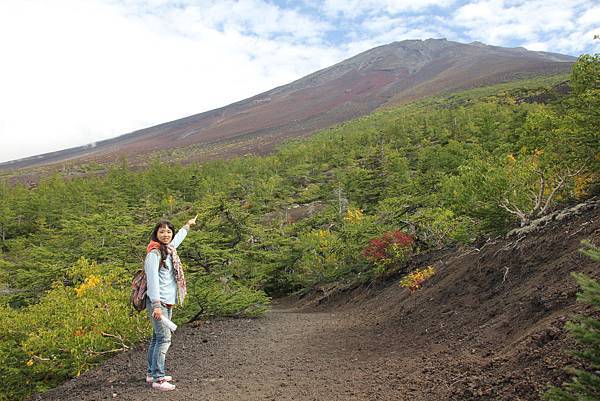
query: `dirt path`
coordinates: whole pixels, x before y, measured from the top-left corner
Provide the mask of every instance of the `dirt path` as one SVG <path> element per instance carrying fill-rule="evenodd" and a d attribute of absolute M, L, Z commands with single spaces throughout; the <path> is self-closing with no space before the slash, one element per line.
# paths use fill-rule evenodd
<path fill-rule="evenodd" d="M 347 331 L 353 325 L 344 312 L 299 312 L 276 305 L 273 311 L 259 319 L 224 320 L 208 322 L 198 327 L 183 327 L 175 333 L 167 363 L 170 373 L 177 379 L 175 391 L 161 394 L 160 398 L 166 400 L 301 400 L 428 399 L 410 395 L 410 390 L 399 384 L 406 381 L 406 373 L 392 368 L 398 363 L 396 351 L 384 350 L 384 355 L 373 353 L 370 346 L 354 339 L 349 342 Z M 115 357 L 98 369 L 89 372 L 40 398 L 51 400 L 103 400 L 110 399 L 133 400 L 155 400 L 158 393 L 143 382 L 144 374 L 145 346 Z M 345 333 L 346 341 L 338 335 L 340 331 Z"/>

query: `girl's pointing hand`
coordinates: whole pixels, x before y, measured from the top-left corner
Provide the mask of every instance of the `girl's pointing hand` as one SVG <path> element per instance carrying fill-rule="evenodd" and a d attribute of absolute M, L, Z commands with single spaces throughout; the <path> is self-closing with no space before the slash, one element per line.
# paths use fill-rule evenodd
<path fill-rule="evenodd" d="M 197 215 L 193 218 L 187 221 L 187 225 L 192 226 L 196 224 L 196 220 L 198 216 L 198 214 L 195 214 Z"/>

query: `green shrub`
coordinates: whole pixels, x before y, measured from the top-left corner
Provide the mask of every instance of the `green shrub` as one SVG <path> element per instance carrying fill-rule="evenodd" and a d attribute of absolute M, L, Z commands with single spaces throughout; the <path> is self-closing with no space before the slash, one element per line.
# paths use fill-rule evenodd
<path fill-rule="evenodd" d="M 128 274 L 114 266 L 100 266 L 81 258 L 68 272 L 75 285 L 71 287 L 58 282 L 35 304 L 19 310 L 4 306 L 0 312 L 0 325 L 3 329 L 0 339 L 0 354 L 4 362 L 0 366 L 0 392 L 5 399 L 23 399 L 33 392 L 44 391 L 90 368 L 105 358 L 138 342 L 149 334 L 149 327 L 144 314 L 131 315 L 129 303 Z"/>
<path fill-rule="evenodd" d="M 351 279 L 359 275 L 367 280 L 372 274 L 372 265 L 363 257 L 362 252 L 370 239 L 381 233 L 383 228 L 380 224 L 376 216 L 363 214 L 359 209 L 350 208 L 343 217 L 334 217 L 336 223 L 326 227 L 310 230 L 299 235 L 296 247 L 297 252 L 300 256 L 292 268 L 291 279 L 297 286 L 309 288 L 319 283 L 326 283 L 339 280 Z"/>
<path fill-rule="evenodd" d="M 242 282 L 234 279 L 230 276 L 215 274 L 197 274 L 192 282 L 188 282 L 188 295 L 186 299 L 186 305 L 182 310 L 175 313 L 174 320 L 178 322 L 182 322 L 221 316 L 244 317 L 255 317 L 264 313 L 269 309 L 270 299 L 263 291 L 251 289 Z"/>
<path fill-rule="evenodd" d="M 556 387 L 552 388 L 543 395 L 544 399 L 550 401 L 585 401 L 600 400 L 600 347 L 600 319 L 593 316 L 579 316 L 573 321 L 567 322 L 566 327 L 576 340 L 583 347 L 582 351 L 574 353 L 586 362 L 586 369 L 572 369 L 574 376 L 570 382 L 563 384 L 562 388 Z M 578 301 L 587 303 L 593 306 L 596 312 L 600 311 L 600 282 L 581 273 L 571 273 L 583 290 L 577 294 Z M 600 262 L 600 249 L 587 244 L 585 252 L 595 260 Z"/>

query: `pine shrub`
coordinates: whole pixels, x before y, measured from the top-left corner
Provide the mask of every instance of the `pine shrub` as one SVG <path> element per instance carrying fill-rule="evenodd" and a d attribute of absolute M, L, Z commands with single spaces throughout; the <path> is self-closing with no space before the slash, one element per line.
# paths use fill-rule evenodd
<path fill-rule="evenodd" d="M 584 350 L 574 353 L 583 360 L 586 365 L 586 369 L 573 369 L 574 376 L 570 382 L 564 384 L 560 387 L 553 387 L 544 394 L 543 399 L 550 401 L 589 401 L 600 400 L 600 378 L 599 374 L 600 368 L 600 319 L 592 316 L 578 316 L 575 320 L 567 323 L 566 327 Z M 596 312 L 600 311 L 600 282 L 582 273 L 572 273 L 582 290 L 577 297 L 579 301 L 592 305 Z M 587 243 L 584 252 L 595 260 L 600 262 L 600 249 Z"/>

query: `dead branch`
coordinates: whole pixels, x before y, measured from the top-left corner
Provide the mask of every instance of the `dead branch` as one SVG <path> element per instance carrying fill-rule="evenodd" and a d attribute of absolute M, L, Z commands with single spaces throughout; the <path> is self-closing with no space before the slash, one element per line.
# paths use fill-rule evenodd
<path fill-rule="evenodd" d="M 481 248 L 477 249 L 478 248 L 474 248 L 478 251 L 476 252 L 481 252 L 485 247 L 489 245 L 493 245 L 497 243 L 496 237 L 493 241 L 492 241 L 491 237 L 489 237 Z"/>
<path fill-rule="evenodd" d="M 600 207 L 600 199 L 596 197 L 582 203 L 581 203 L 572 207 L 556 211 L 531 221 L 527 226 L 514 229 L 507 233 L 505 237 L 508 238 L 513 237 L 516 235 L 521 236 L 525 236 L 540 229 L 553 221 L 560 221 L 571 216 L 579 215 L 585 211 L 599 207 Z"/>
<path fill-rule="evenodd" d="M 91 355 L 103 355 L 111 353 L 121 352 L 125 351 L 129 349 L 130 348 L 126 346 L 122 348 L 111 349 L 113 350 L 101 351 L 95 351 L 90 349 L 86 350 L 86 354 Z"/>
<path fill-rule="evenodd" d="M 527 236 L 523 235 L 513 242 L 511 242 L 506 245 L 498 250 L 494 253 L 494 258 L 498 254 L 503 251 L 514 250 L 519 245 L 517 244 Z"/>
<path fill-rule="evenodd" d="M 538 215 L 543 215 L 546 211 L 550 204 L 553 198 L 556 193 L 563 185 L 567 177 L 565 177 L 559 176 L 559 180 L 558 184 L 554 187 L 552 191 L 546 200 L 546 201 L 543 208 L 539 211 Z"/>
<path fill-rule="evenodd" d="M 191 323 L 201 319 L 200 318 L 205 314 L 205 310 L 200 304 L 200 308 L 198 312 L 190 319 L 189 319 L 187 323 Z"/>
<path fill-rule="evenodd" d="M 500 252 L 509 250 L 513 245 L 513 242 L 510 242 L 510 243 L 503 247 L 499 249 L 495 252 L 493 256 L 496 257 Z"/>
<path fill-rule="evenodd" d="M 108 333 L 102 332 L 101 330 L 101 335 L 105 337 L 113 338 L 118 341 L 122 348 L 119 350 L 129 349 L 129 346 L 125 344 L 125 341 L 122 336 L 118 334 L 116 335 Z M 115 351 L 106 351 L 103 353 L 113 352 L 117 352 Z"/>
<path fill-rule="evenodd" d="M 499 206 L 511 214 L 515 215 L 519 218 L 521 226 L 522 227 L 526 226 L 535 216 L 539 217 L 545 215 L 553 200 L 558 191 L 564 186 L 568 179 L 578 175 L 585 169 L 586 165 L 585 164 L 576 171 L 572 172 L 567 167 L 566 174 L 558 175 L 556 184 L 552 186 L 552 190 L 548 196 L 544 198 L 544 194 L 548 186 L 543 172 L 537 168 L 536 172 L 539 176 L 539 186 L 537 194 L 532 190 L 529 191 L 534 204 L 531 210 L 527 213 L 518 208 L 515 204 L 511 202 L 506 198 L 499 203 Z"/>
<path fill-rule="evenodd" d="M 532 211 L 532 213 L 533 213 L 538 210 L 541 206 L 544 192 L 545 188 L 545 181 L 542 170 L 537 170 L 537 172 L 540 176 L 540 183 L 539 190 L 537 195 L 534 195 L 535 205 Z"/>
<path fill-rule="evenodd" d="M 559 180 L 558 184 L 554 187 L 552 191 L 548 197 L 544 206 L 542 210 L 537 215 L 543 215 L 549 206 L 553 198 L 556 193 L 564 184 L 568 178 L 574 177 L 580 174 L 585 168 L 587 164 L 585 164 L 576 171 L 572 173 L 568 167 L 566 170 L 566 175 L 559 176 Z"/>
<path fill-rule="evenodd" d="M 584 224 L 582 224 L 582 227 L 580 229 L 569 235 L 569 239 L 570 238 L 574 236 L 580 232 L 585 229 Z"/>
<path fill-rule="evenodd" d="M 515 242 L 513 246 L 513 251 L 516 247 L 517 248 L 519 242 L 525 238 L 526 238 L 526 236 L 522 236 L 518 238 Z"/>
<path fill-rule="evenodd" d="M 499 203 L 499 206 L 508 212 L 517 216 L 521 221 L 521 226 L 523 226 L 527 223 L 529 219 L 526 213 L 525 213 L 519 209 L 516 205 L 512 204 L 509 200 L 505 198 L 502 202 Z"/>

